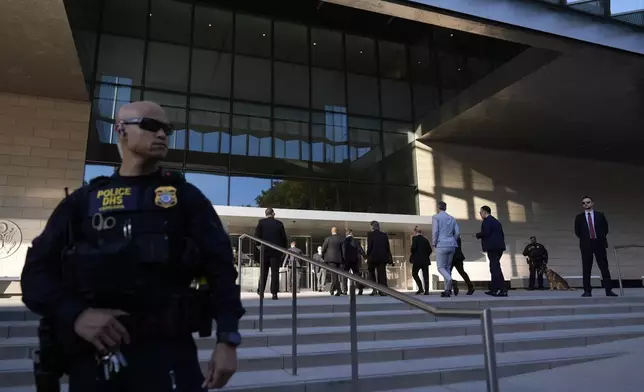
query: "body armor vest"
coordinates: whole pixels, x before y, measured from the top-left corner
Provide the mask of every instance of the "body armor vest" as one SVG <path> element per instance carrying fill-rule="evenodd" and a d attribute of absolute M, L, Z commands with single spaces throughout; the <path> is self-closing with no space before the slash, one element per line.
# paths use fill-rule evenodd
<path fill-rule="evenodd" d="M 185 181 L 181 175 L 171 174 L 142 180 L 141 182 L 122 181 L 117 177 L 100 177 L 92 182 L 87 189 L 83 214 L 65 256 L 66 279 L 75 291 L 95 307 L 115 307 L 127 311 L 152 310 L 161 306 L 169 296 L 190 285 L 190 268 L 183 264 L 189 246 L 185 234 L 186 227 L 179 203 L 177 189 Z"/>

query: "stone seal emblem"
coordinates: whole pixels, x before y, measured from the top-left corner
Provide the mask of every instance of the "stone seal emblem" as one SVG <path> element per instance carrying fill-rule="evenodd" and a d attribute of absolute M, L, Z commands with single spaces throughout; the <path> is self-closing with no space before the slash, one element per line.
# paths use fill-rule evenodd
<path fill-rule="evenodd" d="M 18 225 L 13 222 L 9 220 L 0 220 L 0 259 L 4 259 L 9 257 L 13 255 L 19 248 L 22 243 L 22 233 Z"/>

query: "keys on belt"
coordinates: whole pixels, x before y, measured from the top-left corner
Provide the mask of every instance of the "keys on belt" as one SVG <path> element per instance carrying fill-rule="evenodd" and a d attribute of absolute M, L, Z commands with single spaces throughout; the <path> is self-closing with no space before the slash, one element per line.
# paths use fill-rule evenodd
<path fill-rule="evenodd" d="M 125 367 L 127 367 L 127 362 L 125 358 L 121 352 L 117 350 L 117 352 L 98 357 L 99 365 L 103 373 L 103 376 L 106 381 L 109 381 L 113 376 L 117 374 Z"/>

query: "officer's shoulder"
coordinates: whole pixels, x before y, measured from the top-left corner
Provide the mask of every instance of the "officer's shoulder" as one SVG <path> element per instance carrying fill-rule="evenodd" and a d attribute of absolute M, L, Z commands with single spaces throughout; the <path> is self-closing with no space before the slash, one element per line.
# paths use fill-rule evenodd
<path fill-rule="evenodd" d="M 162 169 L 160 174 L 163 181 L 174 185 L 181 185 L 187 183 L 187 182 L 184 175 L 180 171 L 176 171 L 172 170 Z"/>

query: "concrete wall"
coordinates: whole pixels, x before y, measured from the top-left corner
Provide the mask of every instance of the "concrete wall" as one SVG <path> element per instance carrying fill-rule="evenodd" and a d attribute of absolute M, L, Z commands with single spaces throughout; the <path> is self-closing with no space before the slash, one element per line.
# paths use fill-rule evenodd
<path fill-rule="evenodd" d="M 573 219 L 580 211 L 580 200 L 583 195 L 591 195 L 595 200 L 597 210 L 606 213 L 610 228 L 609 246 L 624 244 L 644 244 L 644 209 L 642 205 L 644 198 L 644 168 L 626 165 L 507 151 L 500 151 L 438 143 L 415 142 L 415 157 L 417 165 L 419 191 L 418 196 L 421 215 L 434 215 L 437 199 L 448 202 L 448 211 L 460 221 L 467 270 L 474 280 L 489 280 L 489 270 L 478 241 L 471 236 L 480 229 L 479 207 L 489 205 L 503 224 L 508 249 L 501 261 L 506 280 L 528 275 L 527 263 L 521 254 L 531 235 L 536 235 L 549 251 L 551 267 L 564 276 L 581 276 L 581 263 L 577 240 L 573 232 Z M 621 275 L 626 279 L 640 279 L 644 272 L 644 249 L 620 250 Z M 616 280 L 617 274 L 612 249 L 608 249 L 612 277 Z M 600 275 L 595 265 L 592 275 Z"/>
<path fill-rule="evenodd" d="M 4 237 L 0 244 L 0 276 L 19 277 L 24 261 L 25 253 L 32 239 L 41 232 L 48 217 L 64 195 L 63 187 L 68 187 L 72 190 L 82 185 L 89 117 L 89 103 L 84 103 L 7 94 L 0 94 L 0 233 Z"/>

